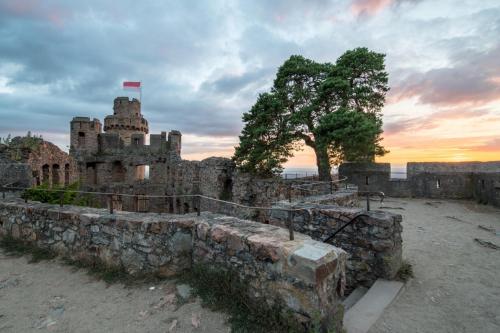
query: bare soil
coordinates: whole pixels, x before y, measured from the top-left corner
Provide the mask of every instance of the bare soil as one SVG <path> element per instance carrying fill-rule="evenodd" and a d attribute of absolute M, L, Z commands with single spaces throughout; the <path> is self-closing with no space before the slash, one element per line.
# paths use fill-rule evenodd
<path fill-rule="evenodd" d="M 382 206 L 394 208 L 385 210 L 392 211 L 403 215 L 403 256 L 412 264 L 415 276 L 396 300 L 387 308 L 382 316 L 369 332 L 374 333 L 388 332 L 407 333 L 415 332 L 428 333 L 450 332 L 495 333 L 500 332 L 500 251 L 480 244 L 475 238 L 500 246 L 500 209 L 465 201 L 432 200 L 428 199 L 394 199 L 390 198 Z M 479 225 L 486 227 L 489 231 L 478 227 Z M 496 230 L 499 236 L 490 230 Z M 374 208 L 381 205 L 374 204 Z"/>
<path fill-rule="evenodd" d="M 202 308 L 199 301 L 194 299 L 185 300 L 177 296 L 177 289 L 174 281 L 166 281 L 154 284 L 129 287 L 119 284 L 108 285 L 86 274 L 84 270 L 75 271 L 72 267 L 64 265 L 56 260 L 28 264 L 28 256 L 18 257 L 7 256 L 0 252 L 0 332 L 121 332 L 229 332 L 229 328 L 225 323 L 225 315 Z"/>

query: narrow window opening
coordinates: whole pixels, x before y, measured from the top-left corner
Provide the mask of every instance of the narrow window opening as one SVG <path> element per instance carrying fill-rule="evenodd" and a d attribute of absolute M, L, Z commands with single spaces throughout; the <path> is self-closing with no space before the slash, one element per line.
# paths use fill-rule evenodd
<path fill-rule="evenodd" d="M 135 166 L 135 180 L 139 181 L 148 180 L 150 179 L 150 166 L 148 165 L 139 165 Z"/>
<path fill-rule="evenodd" d="M 485 181 L 483 178 L 481 181 L 481 188 L 484 189 L 485 189 Z"/>
<path fill-rule="evenodd" d="M 369 178 L 367 175 L 365 179 L 365 184 L 368 185 L 369 185 Z"/>
<path fill-rule="evenodd" d="M 112 166 L 112 181 L 115 182 L 125 182 L 126 170 L 125 168 L 120 161 L 115 161 Z"/>
<path fill-rule="evenodd" d="M 85 133 L 83 132 L 78 132 L 78 145 L 81 146 L 85 144 Z"/>
<path fill-rule="evenodd" d="M 437 179 L 436 183 L 436 187 L 437 189 L 441 188 L 441 184 L 440 179 Z"/>

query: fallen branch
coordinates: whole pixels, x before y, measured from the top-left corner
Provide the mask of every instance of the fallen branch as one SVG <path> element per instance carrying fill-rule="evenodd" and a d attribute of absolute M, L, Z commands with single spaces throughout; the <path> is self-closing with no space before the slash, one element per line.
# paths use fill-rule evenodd
<path fill-rule="evenodd" d="M 493 249 L 497 250 L 500 249 L 500 246 L 499 246 L 488 241 L 476 238 L 474 240 L 480 244 L 482 246 Z"/>

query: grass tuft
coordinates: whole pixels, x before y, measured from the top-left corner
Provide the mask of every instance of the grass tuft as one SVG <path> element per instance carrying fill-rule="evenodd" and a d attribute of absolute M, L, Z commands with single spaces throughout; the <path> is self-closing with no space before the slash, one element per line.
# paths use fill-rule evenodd
<path fill-rule="evenodd" d="M 407 260 L 403 260 L 402 264 L 396 276 L 396 280 L 397 279 L 404 282 L 408 281 L 409 279 L 414 277 L 413 267 L 411 263 L 410 264 Z"/>
<path fill-rule="evenodd" d="M 31 255 L 30 263 L 35 263 L 39 262 L 43 260 L 50 260 L 56 258 L 56 253 L 53 251 L 47 249 L 43 249 L 18 239 L 16 239 L 10 235 L 5 235 L 0 241 L 0 246 L 7 254 L 12 255 L 20 256 L 25 255 Z"/>
<path fill-rule="evenodd" d="M 213 310 L 225 312 L 229 314 L 229 323 L 233 332 L 302 332 L 304 330 L 294 319 L 291 313 L 284 311 L 283 307 L 275 305 L 271 306 L 264 301 L 260 301 L 250 300 L 248 296 L 249 286 L 246 282 L 241 280 L 236 272 L 230 271 L 222 267 L 218 267 L 203 265 L 195 265 L 192 269 L 180 277 L 180 280 L 190 285 L 193 289 L 194 294 L 200 297 L 203 305 Z"/>

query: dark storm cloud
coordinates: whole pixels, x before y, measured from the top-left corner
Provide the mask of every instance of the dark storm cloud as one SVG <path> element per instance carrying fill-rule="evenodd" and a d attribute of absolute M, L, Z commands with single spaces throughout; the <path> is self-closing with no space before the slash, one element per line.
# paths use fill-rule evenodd
<path fill-rule="evenodd" d="M 51 133 L 59 140 L 68 133 L 69 122 L 74 115 L 102 118 L 111 112 L 114 97 L 122 95 L 121 84 L 123 80 L 140 80 L 143 84 L 143 113 L 149 121 L 152 133 L 176 128 L 186 134 L 218 138 L 229 136 L 236 138 L 242 128 L 241 115 L 251 107 L 259 93 L 269 89 L 278 67 L 292 54 L 302 54 L 318 61 L 334 61 L 346 49 L 358 46 L 365 46 L 387 53 L 390 71 L 408 76 L 408 80 L 392 80 L 398 84 L 393 91 L 400 97 L 416 96 L 426 103 L 455 102 L 467 92 L 466 99 L 491 99 L 498 91 L 493 88 L 498 68 L 494 63 L 499 50 L 485 47 L 463 53 L 459 46 L 472 43 L 471 39 L 494 35 L 495 31 L 481 29 L 472 32 L 466 41 L 442 42 L 439 47 L 450 51 L 453 61 L 449 67 L 418 72 L 398 56 L 406 53 L 406 49 L 398 52 L 397 46 L 418 38 L 424 32 L 432 36 L 446 29 L 443 22 L 453 19 L 441 18 L 441 26 L 412 18 L 410 28 L 396 20 L 399 15 L 424 1 L 332 1 L 326 0 L 260 1 L 106 1 L 2 0 L 0 6 L 0 136 L 28 131 Z M 351 11 L 355 3 L 370 14 L 370 20 L 359 20 Z M 382 12 L 387 15 L 397 11 L 397 15 L 377 22 L 377 15 Z M 490 10 L 480 14 L 491 22 L 495 14 Z M 190 151 L 203 148 L 193 144 Z M 482 22 L 477 16 L 470 22 Z M 492 26 L 480 23 L 478 27 Z M 426 89 L 429 84 L 433 91 Z"/>
<path fill-rule="evenodd" d="M 398 98 L 405 98 L 417 96 L 421 102 L 426 104 L 447 105 L 454 105 L 463 103 L 474 104 L 484 104 L 499 98 L 500 94 L 500 67 L 498 64 L 500 57 L 500 46 L 485 52 L 468 51 L 455 53 L 453 61 L 450 67 L 434 69 L 424 73 L 416 73 L 411 75 L 400 85 L 394 88 L 392 94 Z"/>

